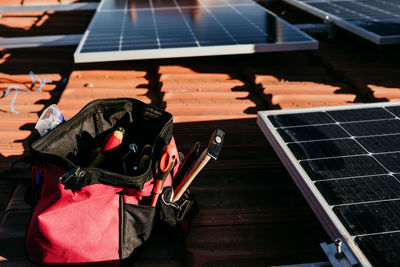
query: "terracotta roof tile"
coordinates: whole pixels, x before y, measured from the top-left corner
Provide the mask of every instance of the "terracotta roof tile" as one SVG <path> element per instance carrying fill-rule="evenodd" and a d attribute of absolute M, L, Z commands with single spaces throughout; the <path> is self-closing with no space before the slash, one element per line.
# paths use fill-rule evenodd
<path fill-rule="evenodd" d="M 78 112 L 85 105 L 95 99 L 102 98 L 112 98 L 125 97 L 136 98 L 146 103 L 157 105 L 159 96 L 154 91 L 154 82 L 148 78 L 150 66 L 146 65 L 137 66 L 127 63 L 122 63 L 117 65 L 121 68 L 116 70 L 114 66 L 98 64 L 88 67 L 84 65 L 79 65 L 72 72 L 69 78 L 68 84 L 61 96 L 59 103 L 59 108 L 63 111 L 65 118 L 70 118 Z"/>
<path fill-rule="evenodd" d="M 400 71 L 398 70 L 396 56 L 396 46 L 380 49 L 367 43 L 363 43 L 358 41 L 356 46 L 350 48 L 346 44 L 340 43 L 335 45 L 322 43 L 319 50 L 316 53 L 322 61 L 338 78 L 352 86 L 361 98 L 367 101 L 383 101 L 399 99 L 399 94 L 396 92 L 400 90 Z"/>
<path fill-rule="evenodd" d="M 277 62 L 275 59 L 276 55 L 267 55 L 258 58 L 263 62 L 273 62 L 270 64 L 262 64 L 257 61 L 256 65 L 245 69 L 244 72 L 249 78 L 251 82 L 260 95 L 267 103 L 269 108 L 294 108 L 324 106 L 339 105 L 353 103 L 357 98 L 357 96 L 349 85 L 335 80 L 322 65 L 317 62 L 309 55 L 300 53 L 280 53 L 282 60 Z"/>
<path fill-rule="evenodd" d="M 282 94 L 318 94 L 322 95 L 324 94 L 329 95 L 344 92 L 351 93 L 352 91 L 346 84 L 342 84 L 338 83 L 334 85 L 329 84 L 325 84 L 313 82 L 302 82 L 282 81 L 284 82 L 272 83 L 274 84 L 266 83 L 262 83 L 263 87 L 263 94 L 271 94 L 275 95 Z"/>
<path fill-rule="evenodd" d="M 72 48 L 38 48 L 36 49 L 20 49 L 3 51 L 3 59 L 0 65 L 0 89 L 3 95 L 9 86 L 18 86 L 29 91 L 23 91 L 19 90 L 14 104 L 14 108 L 19 114 L 11 113 L 11 102 L 16 92 L 11 90 L 10 95 L 4 98 L 0 98 L 0 113 L 1 129 L 0 133 L 1 139 L 0 153 L 3 157 L 7 157 L 5 164 L 0 166 L 1 171 L 10 166 L 8 162 L 16 159 L 13 157 L 20 157 L 26 154 L 28 150 L 27 143 L 28 137 L 32 136 L 34 125 L 38 119 L 39 115 L 44 108 L 52 103 L 57 102 L 60 92 L 63 88 L 63 78 L 67 78 L 72 67 Z M 42 81 L 46 79 L 53 81 L 55 84 L 45 84 L 40 92 L 32 92 L 39 87 L 32 88 L 32 81 L 29 72 L 33 71 L 37 77 Z M 34 83 L 38 86 L 39 80 Z"/>
<path fill-rule="evenodd" d="M 206 120 L 214 120 L 229 119 L 247 117 L 256 117 L 256 111 L 265 108 L 263 101 L 255 96 L 246 82 L 241 79 L 237 68 L 227 65 L 219 64 L 208 69 L 206 64 L 202 65 L 195 64 L 189 59 L 182 66 L 172 65 L 159 65 L 159 77 L 160 89 L 162 93 L 162 100 L 166 110 L 174 114 L 174 122 L 182 122 L 195 120 L 199 121 Z"/>
<path fill-rule="evenodd" d="M 321 94 L 322 95 L 308 94 L 302 94 L 298 95 L 277 95 L 270 97 L 267 96 L 273 108 L 276 106 L 280 108 L 307 107 L 327 106 L 336 105 L 341 105 L 353 103 L 357 96 L 353 95 L 344 94 L 338 95 L 332 95 L 328 96 Z"/>

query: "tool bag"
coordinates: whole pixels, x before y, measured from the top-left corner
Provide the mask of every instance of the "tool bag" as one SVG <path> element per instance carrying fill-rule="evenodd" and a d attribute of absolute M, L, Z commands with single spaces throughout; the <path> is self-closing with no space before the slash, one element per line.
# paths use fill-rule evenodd
<path fill-rule="evenodd" d="M 99 99 L 90 103 L 71 119 L 61 124 L 31 145 L 31 155 L 34 161 L 32 185 L 33 211 L 26 238 L 26 250 L 29 258 L 36 263 L 110 263 L 130 257 L 135 249 L 143 243 L 150 236 L 156 215 L 155 209 L 150 203 L 155 177 L 163 147 L 168 144 L 175 144 L 172 134 L 172 114 L 145 104 L 136 99 Z M 127 152 L 130 143 L 135 143 L 139 148 L 151 144 L 149 166 L 135 176 L 122 174 L 121 157 Z M 90 168 L 91 154 L 116 127 L 122 127 L 126 132 L 121 144 L 106 156 L 104 164 L 101 168 Z M 172 177 L 179 169 L 179 156 L 177 156 L 178 161 L 165 182 L 165 188 L 171 187 Z M 168 213 L 169 219 L 174 216 L 169 207 L 164 205 L 163 211 Z M 163 201 L 158 201 L 157 205 L 165 204 L 163 196 Z"/>

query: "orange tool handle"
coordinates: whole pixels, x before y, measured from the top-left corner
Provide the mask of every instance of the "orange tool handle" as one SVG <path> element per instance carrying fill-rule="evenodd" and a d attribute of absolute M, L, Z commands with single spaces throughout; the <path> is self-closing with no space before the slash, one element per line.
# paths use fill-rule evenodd
<path fill-rule="evenodd" d="M 153 192 L 154 193 L 151 205 L 153 208 L 156 204 L 159 196 L 162 192 L 166 178 L 173 168 L 175 164 L 177 152 L 177 148 L 171 145 L 168 145 L 164 147 L 164 153 L 160 159 L 159 170 L 157 177 L 157 179 Z"/>

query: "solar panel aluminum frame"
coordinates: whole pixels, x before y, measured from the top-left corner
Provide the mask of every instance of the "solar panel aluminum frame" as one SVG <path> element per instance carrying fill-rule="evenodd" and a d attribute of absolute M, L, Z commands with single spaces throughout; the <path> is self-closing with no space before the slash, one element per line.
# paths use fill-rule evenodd
<path fill-rule="evenodd" d="M 86 40 L 88 35 L 89 35 L 89 30 L 93 24 L 95 20 L 95 18 L 100 10 L 101 10 L 103 5 L 104 5 L 104 1 L 101 1 L 98 5 L 96 9 L 95 13 L 92 18 L 88 26 L 79 43 L 74 53 L 74 59 L 75 63 L 80 63 L 76 61 L 76 58 L 78 54 L 78 51 L 81 51 L 82 48 L 85 40 Z"/>
<path fill-rule="evenodd" d="M 188 57 L 207 56 L 250 54 L 264 52 L 298 51 L 301 50 L 313 50 L 318 48 L 318 44 L 310 46 L 310 45 L 302 43 L 290 42 L 292 43 L 284 43 L 265 45 L 236 45 L 214 46 L 199 47 L 177 48 L 150 49 L 142 50 L 135 50 L 112 52 L 96 52 L 81 54 L 79 53 L 80 49 L 78 48 L 74 55 L 75 63 L 100 62 L 111 61 L 138 60 L 151 59 L 174 58 Z M 82 40 L 87 38 L 84 36 Z"/>
<path fill-rule="evenodd" d="M 255 44 L 210 46 L 179 48 L 148 49 L 142 50 L 115 51 L 107 52 L 99 52 L 81 53 L 82 48 L 93 24 L 105 1 L 106 0 L 102 0 L 98 6 L 95 13 L 84 34 L 74 54 L 74 59 L 75 63 L 101 62 L 112 61 L 137 60 L 148 59 L 174 58 L 187 57 L 208 56 L 229 55 L 250 54 L 262 52 L 298 51 L 301 50 L 317 50 L 319 45 L 318 41 L 274 14 L 264 7 L 259 5 L 260 8 L 265 10 L 268 14 L 290 27 L 295 31 L 306 37 L 311 41 L 303 42 L 282 42 L 274 44 Z"/>
<path fill-rule="evenodd" d="M 361 37 L 370 41 L 378 45 L 384 45 L 395 44 L 400 43 L 400 35 L 396 35 L 382 36 L 366 30 L 360 27 L 350 23 L 343 19 L 333 14 L 328 13 L 309 5 L 306 3 L 296 0 L 284 0 L 285 2 L 294 6 L 300 9 L 316 16 L 322 19 L 328 23 L 330 22 Z"/>
<path fill-rule="evenodd" d="M 355 237 L 351 235 L 337 217 L 328 203 L 319 191 L 286 144 L 267 117 L 270 115 L 277 115 L 301 113 L 308 113 L 322 111 L 346 110 L 368 108 L 398 106 L 398 102 L 392 102 L 390 103 L 384 103 L 364 104 L 327 107 L 282 110 L 262 111 L 258 111 L 257 123 L 260 128 L 275 151 L 297 186 L 303 195 L 331 239 L 334 240 L 339 237 L 343 238 L 351 250 L 362 266 L 372 266 L 358 246 L 354 241 Z"/>

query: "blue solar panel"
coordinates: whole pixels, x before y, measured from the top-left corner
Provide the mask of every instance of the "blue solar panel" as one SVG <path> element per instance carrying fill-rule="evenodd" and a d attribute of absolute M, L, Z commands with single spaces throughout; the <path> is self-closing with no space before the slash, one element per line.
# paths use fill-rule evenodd
<path fill-rule="evenodd" d="M 310 13 L 332 22 L 345 29 L 352 32 L 377 44 L 389 44 L 400 43 L 400 2 L 397 0 L 283 0 Z"/>
<path fill-rule="evenodd" d="M 258 123 L 260 127 L 317 215 L 332 238 L 343 237 L 363 266 L 398 266 L 400 259 L 400 103 L 381 103 L 360 105 L 295 110 L 267 111 L 259 112 Z"/>
<path fill-rule="evenodd" d="M 274 51 L 316 49 L 318 44 L 315 40 L 281 19 L 251 0 L 244 1 L 236 0 L 215 0 L 211 1 L 201 0 L 138 0 L 134 1 L 124 0 L 102 0 L 75 54 L 75 62 L 84 62 L 156 58 L 230 54 L 239 54 Z"/>

